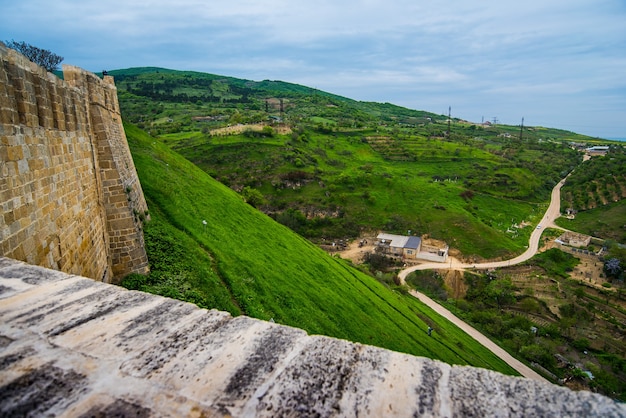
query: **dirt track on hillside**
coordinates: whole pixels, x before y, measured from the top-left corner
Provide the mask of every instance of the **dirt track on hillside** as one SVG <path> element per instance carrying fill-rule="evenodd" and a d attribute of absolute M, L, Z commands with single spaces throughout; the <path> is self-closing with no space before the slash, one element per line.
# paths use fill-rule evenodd
<path fill-rule="evenodd" d="M 529 240 L 528 249 L 521 255 L 509 260 L 475 264 L 468 264 L 451 259 L 449 263 L 426 263 L 410 267 L 400 272 L 398 276 L 403 284 L 408 274 L 416 270 L 433 269 L 484 269 L 509 266 L 521 263 L 531 258 L 537 253 L 542 232 L 547 227 L 555 227 L 554 221 L 560 214 L 560 190 L 566 179 L 562 179 L 552 190 L 550 204 L 537 228 L 533 232 Z M 499 357 L 525 377 L 537 380 L 546 380 L 536 372 L 509 354 L 485 336 L 440 305 L 422 293 L 412 290 L 411 294 L 463 330 L 469 335 Z"/>
<path fill-rule="evenodd" d="M 562 229 L 554 224 L 554 220 L 560 215 L 560 190 L 565 182 L 566 178 L 558 183 L 552 190 L 550 204 L 538 226 L 532 232 L 527 250 L 522 254 L 510 260 L 472 264 L 464 263 L 452 257 L 445 263 L 437 263 L 433 262 L 417 264 L 406 268 L 398 274 L 401 283 L 405 283 L 406 278 L 412 271 L 429 269 L 444 270 L 487 269 L 499 267 L 505 267 L 521 263 L 531 258 L 538 252 L 540 239 L 543 232 L 547 227 Z M 428 306 L 436 312 L 457 326 L 516 370 L 524 377 L 542 381 L 547 381 L 546 379 L 494 343 L 487 337 L 468 324 L 457 317 L 448 310 L 427 296 L 415 290 L 411 290 L 410 294 Z M 375 238 L 368 237 L 368 244 L 361 247 L 358 246 L 358 241 L 354 241 L 347 250 L 338 253 L 344 258 L 350 259 L 354 262 L 360 262 L 364 253 L 374 249 Z"/>
<path fill-rule="evenodd" d="M 564 178 L 554 187 L 552 191 L 550 204 L 538 226 L 533 231 L 530 237 L 527 250 L 522 254 L 512 259 L 494 262 L 476 263 L 465 263 L 452 259 L 445 263 L 425 263 L 410 267 L 404 270 L 399 273 L 399 279 L 403 282 L 408 274 L 416 270 L 439 269 L 488 269 L 500 267 L 505 267 L 519 264 L 530 259 L 537 253 L 541 236 L 546 227 L 550 227 L 562 229 L 554 224 L 554 220 L 560 215 L 560 190 L 566 180 Z"/>
<path fill-rule="evenodd" d="M 516 359 L 484 335 L 468 324 L 457 317 L 448 310 L 427 296 L 414 290 L 410 290 L 410 294 L 461 329 L 508 364 L 526 378 L 542 381 L 548 381 L 532 369 Z"/>
<path fill-rule="evenodd" d="M 529 240 L 528 249 L 521 255 L 509 260 L 476 264 L 463 263 L 453 259 L 448 263 L 425 263 L 410 267 L 400 272 L 398 276 L 403 284 L 409 273 L 417 270 L 432 269 L 484 269 L 509 266 L 521 263 L 531 258 L 537 253 L 542 232 L 547 227 L 556 227 L 553 222 L 560 214 L 560 190 L 566 179 L 562 179 L 552 190 L 550 204 L 537 228 L 533 232 Z M 537 380 L 546 380 L 536 372 L 509 354 L 471 326 L 457 317 L 449 311 L 422 293 L 412 290 L 411 294 L 463 330 L 469 335 L 499 357 L 525 377 Z"/>

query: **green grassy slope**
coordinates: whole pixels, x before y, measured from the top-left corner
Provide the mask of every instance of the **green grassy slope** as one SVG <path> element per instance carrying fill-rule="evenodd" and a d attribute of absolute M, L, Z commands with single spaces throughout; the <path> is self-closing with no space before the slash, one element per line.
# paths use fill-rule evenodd
<path fill-rule="evenodd" d="M 546 166 L 569 169 L 576 155 L 568 152 L 555 156 L 561 147 L 545 152 L 535 149 L 544 146 L 536 143 L 519 149 L 506 148 L 509 154 L 516 153 L 516 162 L 477 147 L 482 141 L 467 140 L 463 143 L 434 140 L 415 135 L 399 138 L 374 132 L 337 132 L 327 136 L 309 129 L 296 139 L 291 135 L 275 135 L 270 138 L 255 138 L 244 135 L 213 136 L 184 132 L 159 137 L 178 152 L 223 183 L 237 190 L 247 187 L 258 189 L 266 198 L 266 204 L 259 207 L 302 235 L 319 243 L 323 236 L 332 239 L 358 236 L 361 230 L 384 230 L 395 233 L 404 233 L 408 230 L 442 239 L 468 256 L 475 255 L 487 258 L 502 257 L 521 251 L 527 243 L 530 228 L 518 229 L 512 226 L 542 216 L 542 199 L 546 198 L 560 173 L 537 168 Z M 310 216 L 299 221 L 286 219 L 284 211 L 292 209 L 305 213 L 340 213 L 323 219 Z M 533 174 L 533 170 L 543 172 L 542 176 Z"/>
<path fill-rule="evenodd" d="M 626 243 L 626 198 L 615 202 L 611 203 L 578 213 L 575 219 L 569 219 L 562 217 L 556 220 L 557 225 L 567 229 L 573 230 L 584 234 L 603 239 L 612 240 L 621 243 Z"/>
<path fill-rule="evenodd" d="M 322 334 L 436 359 L 455 364 L 468 364 L 514 374 L 513 370 L 461 331 L 411 297 L 390 290 L 372 278 L 354 269 L 345 261 L 331 257 L 308 241 L 243 202 L 238 194 L 213 179 L 191 163 L 134 126 L 127 126 L 127 135 L 141 182 L 153 220 L 147 225 L 146 238 L 154 277 L 142 279 L 132 275 L 127 285 L 194 301 L 205 307 L 221 309 L 298 327 L 312 334 Z M 430 339 L 425 332 L 429 324 L 436 329 Z M 201 284 L 190 289 L 192 282 Z"/>
<path fill-rule="evenodd" d="M 495 258 L 511 256 L 524 250 L 531 229 L 516 226 L 537 221 L 555 183 L 580 162 L 580 154 L 569 147 L 569 141 L 584 141 L 589 138 L 569 132 L 539 127 L 525 127 L 521 141 L 518 126 L 481 126 L 453 118 L 448 136 L 448 117 L 384 103 L 360 102 L 296 84 L 267 80 L 259 82 L 203 73 L 152 68 L 109 71 L 116 81 L 124 120 L 136 124 L 196 164 L 219 181 L 237 191 L 249 188 L 261 195 L 257 207 L 318 245 L 326 240 L 352 239 L 364 232 L 384 231 L 404 234 L 408 230 L 444 241 L 468 258 Z M 226 136 L 209 134 L 213 129 L 244 124 L 276 123 L 282 121 L 271 134 L 237 132 Z M 278 135 L 278 127 L 293 129 L 291 134 Z"/>
<path fill-rule="evenodd" d="M 568 178 L 561 191 L 561 203 L 563 208 L 571 208 L 577 211 L 584 211 L 614 203 L 626 198 L 626 148 L 619 146 L 612 146 L 609 153 L 604 156 L 596 156 L 585 162 Z"/>

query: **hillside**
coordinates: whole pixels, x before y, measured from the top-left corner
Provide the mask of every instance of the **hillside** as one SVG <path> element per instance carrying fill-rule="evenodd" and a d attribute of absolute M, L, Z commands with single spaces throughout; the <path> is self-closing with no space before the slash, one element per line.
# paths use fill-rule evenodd
<path fill-rule="evenodd" d="M 622 146 L 612 146 L 606 155 L 593 157 L 583 163 L 581 167 L 569 177 L 562 191 L 562 200 L 568 207 L 580 210 L 588 210 L 609 203 L 618 201 L 626 197 L 626 149 Z"/>
<path fill-rule="evenodd" d="M 128 126 L 131 141 L 153 217 L 144 234 L 153 271 L 149 277 L 131 276 L 124 285 L 193 302 L 199 306 L 270 319 L 319 333 L 458 363 L 466 363 L 503 370 L 499 360 L 490 359 L 456 330 L 405 294 L 406 290 L 394 285 L 393 273 L 382 273 L 371 263 L 376 280 L 355 270 L 348 262 L 329 257 L 314 246 L 381 230 L 404 233 L 408 230 L 444 240 L 468 259 L 504 257 L 520 251 L 526 245 L 530 227 L 543 212 L 551 186 L 581 162 L 581 155 L 572 145 L 597 144 L 599 140 L 549 128 L 482 125 L 403 108 L 390 104 L 360 102 L 297 85 L 275 81 L 254 82 L 207 74 L 149 68 L 115 71 L 124 117 L 135 122 L 151 135 Z M 562 194 L 566 204 L 579 210 L 577 218 L 564 226 L 621 242 L 624 180 L 621 147 L 613 147 L 610 155 L 585 162 L 568 180 Z M 544 357 L 525 347 L 536 340 L 521 341 L 520 335 L 529 335 L 530 321 L 498 309 L 488 315 L 482 311 L 492 299 L 471 277 L 464 280 L 470 291 L 489 302 L 470 310 L 469 317 L 487 320 L 482 327 L 511 352 L 543 365 L 560 377 L 551 353 L 558 344 L 561 353 L 577 341 L 550 329 Z M 614 390 L 619 367 L 608 365 L 599 350 L 594 371 L 598 390 Z M 522 275 L 514 286 L 515 301 L 525 313 L 531 304 L 524 284 L 536 279 Z M 621 258 L 619 245 L 610 245 L 609 256 Z M 424 337 L 424 326 L 435 327 L 434 339 Z M 272 222 L 269 217 L 297 232 L 300 237 Z M 546 323 L 535 323 L 544 335 Z"/>
<path fill-rule="evenodd" d="M 124 118 L 140 126 L 160 141 L 168 145 L 224 184 L 248 197 L 248 202 L 313 242 L 323 244 L 381 230 L 393 233 L 425 234 L 448 243 L 465 257 L 475 259 L 505 257 L 523 250 L 531 230 L 522 226 L 534 222 L 541 212 L 553 185 L 580 162 L 581 155 L 569 146 L 570 141 L 585 142 L 593 139 L 569 132 L 539 127 L 525 127 L 520 138 L 520 127 L 479 125 L 440 115 L 408 109 L 386 103 L 359 102 L 299 85 L 276 81 L 255 82 L 208 74 L 149 68 L 114 71 Z"/>
<path fill-rule="evenodd" d="M 146 244 L 152 270 L 150 277 L 132 275 L 123 282 L 126 287 L 150 291 L 194 302 L 203 307 L 226 310 L 301 328 L 312 334 L 323 334 L 441 360 L 449 363 L 466 364 L 498 370 L 510 374 L 515 372 L 459 330 L 411 297 L 384 286 L 371 277 L 359 272 L 345 261 L 331 257 L 311 243 L 245 203 L 238 194 L 214 180 L 185 159 L 134 126 L 127 125 L 127 135 L 152 218 L 146 228 Z M 435 328 L 434 336 L 429 339 L 425 331 L 429 325 Z"/>

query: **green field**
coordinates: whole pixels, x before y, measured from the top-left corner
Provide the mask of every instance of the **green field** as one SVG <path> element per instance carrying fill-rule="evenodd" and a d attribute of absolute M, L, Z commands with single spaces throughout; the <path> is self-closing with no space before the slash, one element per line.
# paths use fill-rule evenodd
<path fill-rule="evenodd" d="M 622 243 L 626 242 L 626 199 L 626 152 L 623 147 L 617 147 L 613 146 L 608 154 L 604 156 L 596 156 L 585 162 L 568 178 L 561 191 L 561 203 L 562 211 L 572 209 L 576 211 L 575 219 L 559 219 L 558 224 L 565 228 L 575 230 L 596 237 L 616 241 Z"/>
<path fill-rule="evenodd" d="M 165 145 L 133 126 L 126 125 L 127 135 L 152 219 L 146 226 L 146 242 L 152 273 L 147 277 L 132 275 L 122 285 L 187 300 L 207 308 L 214 308 L 298 327 L 312 334 L 322 334 L 436 359 L 455 364 L 466 364 L 493 369 L 510 374 L 517 373 L 457 328 L 402 291 L 395 291 L 354 268 L 344 260 L 331 257 L 311 243 L 242 201 L 241 196 L 216 181 Z M 429 325 L 436 328 L 432 338 L 427 337 L 426 330 Z"/>
<path fill-rule="evenodd" d="M 626 200 L 623 199 L 617 202 L 610 203 L 587 211 L 577 212 L 575 219 L 559 218 L 556 223 L 561 227 L 599 238 L 606 239 L 622 243 L 626 243 Z"/>
<path fill-rule="evenodd" d="M 434 140 L 415 135 L 399 139 L 374 137 L 373 132 L 338 132 L 331 136 L 313 131 L 304 130 L 298 137 L 286 135 L 260 139 L 239 135 L 223 137 L 209 137 L 192 133 L 165 134 L 160 139 L 221 182 L 236 190 L 253 187 L 264 195 L 265 203 L 259 207 L 313 242 L 323 239 L 354 238 L 364 231 L 384 230 L 396 233 L 405 233 L 409 230 L 444 240 L 467 255 L 487 258 L 502 257 L 521 251 L 527 241 L 530 230 L 518 230 L 512 226 L 525 221 L 533 223 L 542 213 L 543 201 L 561 174 L 553 171 L 545 181 L 534 175 L 531 167 L 523 167 L 524 159 L 533 160 L 535 170 L 543 159 L 533 147 L 517 151 L 520 163 L 516 165 L 493 153 L 477 148 L 471 139 L 466 144 Z M 299 211 L 301 222 L 283 222 L 287 210 Z M 560 157 L 561 166 L 570 167 L 574 156 L 567 153 Z"/>

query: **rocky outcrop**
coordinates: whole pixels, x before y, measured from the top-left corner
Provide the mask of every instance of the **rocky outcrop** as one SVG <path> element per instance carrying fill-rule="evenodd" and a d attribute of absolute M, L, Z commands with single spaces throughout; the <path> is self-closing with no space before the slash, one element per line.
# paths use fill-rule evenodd
<path fill-rule="evenodd" d="M 0 257 L 0 416 L 47 415 L 82 416 L 319 416 L 386 416 L 476 417 L 497 416 L 592 416 L 613 417 L 626 416 L 626 408 L 605 397 L 588 392 L 577 392 L 547 383 L 507 376 L 478 368 L 454 366 L 431 360 L 331 338 L 307 335 L 304 331 L 242 316 L 233 318 L 227 313 L 200 309 L 193 305 L 26 264 Z"/>

